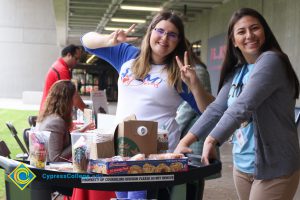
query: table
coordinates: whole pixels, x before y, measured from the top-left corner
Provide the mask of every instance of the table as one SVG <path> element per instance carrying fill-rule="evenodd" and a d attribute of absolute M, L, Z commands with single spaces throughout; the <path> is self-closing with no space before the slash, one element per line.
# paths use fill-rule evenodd
<path fill-rule="evenodd" d="M 217 173 L 221 171 L 222 165 L 220 161 L 214 160 L 210 165 L 204 166 L 197 166 L 189 165 L 189 171 L 185 172 L 172 172 L 166 173 L 144 174 L 114 175 L 103 175 L 87 173 L 61 172 L 34 168 L 28 165 L 26 166 L 37 176 L 24 190 L 20 190 L 7 176 L 9 174 L 20 164 L 20 162 L 0 156 L 0 167 L 5 170 L 5 184 L 7 200 L 22 199 L 39 200 L 41 199 L 46 200 L 51 199 L 51 193 L 54 191 L 58 191 L 63 194 L 70 195 L 73 188 L 79 188 L 95 190 L 120 191 L 141 190 L 156 191 L 160 188 L 165 188 L 171 186 L 187 183 L 198 180 L 201 181 L 206 177 Z M 72 178 L 59 178 L 48 180 L 44 177 L 48 175 L 74 177 Z M 83 179 L 79 176 L 89 176 L 90 179 Z M 125 182 L 121 180 L 128 180 L 131 182 Z M 148 196 L 148 198 L 153 198 L 153 196 Z M 150 181 L 150 177 L 154 177 Z M 187 194 L 189 190 L 187 186 Z M 94 181 L 94 184 L 90 181 Z"/>

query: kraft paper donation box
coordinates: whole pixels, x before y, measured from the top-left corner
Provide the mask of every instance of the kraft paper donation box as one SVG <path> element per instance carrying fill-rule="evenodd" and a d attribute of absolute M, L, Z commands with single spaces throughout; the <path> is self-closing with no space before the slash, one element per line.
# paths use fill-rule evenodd
<path fill-rule="evenodd" d="M 113 134 L 106 134 L 103 130 L 95 129 L 97 130 L 93 130 L 94 134 L 94 138 L 92 144 L 91 143 L 91 148 L 90 159 L 95 160 L 101 158 L 107 158 L 115 156 L 114 141 L 113 142 L 114 137 Z"/>
<path fill-rule="evenodd" d="M 117 122 L 115 115 L 98 114 L 97 117 L 98 119 L 97 124 L 97 128 L 108 134 L 114 134 L 114 146 L 117 155 L 126 156 L 132 156 L 138 153 L 143 153 L 148 154 L 157 153 L 157 134 L 158 126 L 157 122 L 150 121 L 146 121 L 136 120 L 135 116 L 131 116 L 125 119 L 121 122 Z"/>
<path fill-rule="evenodd" d="M 143 153 L 147 155 L 150 154 L 157 153 L 157 126 L 158 126 L 157 122 L 149 121 L 142 121 L 132 119 L 134 120 L 129 120 L 121 122 L 118 127 L 118 132 L 116 141 L 117 147 L 117 151 L 118 155 L 125 156 L 132 156 L 138 153 Z"/>

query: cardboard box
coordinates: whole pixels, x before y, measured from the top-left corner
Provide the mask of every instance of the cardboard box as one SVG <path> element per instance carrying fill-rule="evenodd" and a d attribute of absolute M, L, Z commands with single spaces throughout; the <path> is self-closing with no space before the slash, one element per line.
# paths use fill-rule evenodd
<path fill-rule="evenodd" d="M 114 135 L 117 125 L 117 123 L 115 119 L 116 118 L 114 115 L 102 114 L 99 113 L 97 116 L 98 119 L 97 124 L 97 129 L 95 130 L 96 134 L 95 140 L 93 142 L 91 146 L 91 154 L 90 159 L 94 159 L 106 158 L 110 157 L 115 156 Z"/>
<path fill-rule="evenodd" d="M 115 154 L 114 142 L 113 138 L 114 139 L 113 135 L 100 133 L 102 132 L 98 130 L 97 131 L 95 134 L 94 139 L 91 145 L 90 159 L 96 160 L 97 159 L 102 158 L 106 158 L 113 157 Z"/>
<path fill-rule="evenodd" d="M 131 174 L 154 173 L 160 173 L 175 172 L 179 172 L 188 171 L 188 158 L 184 157 L 186 158 L 176 159 L 154 160 L 127 161 L 111 161 L 111 159 L 90 160 L 89 165 L 88 171 L 90 172 L 106 174 Z"/>
<path fill-rule="evenodd" d="M 97 124 L 97 129 L 106 134 L 114 135 L 114 146 L 116 155 L 127 156 L 132 156 L 138 153 L 143 153 L 147 155 L 157 153 L 157 128 L 158 124 L 157 122 L 136 120 L 135 116 L 130 116 L 123 121 L 118 123 L 114 115 L 100 114 L 97 115 L 98 120 Z M 97 146 L 92 148 L 101 148 Z M 112 157 L 111 155 L 106 157 Z"/>
<path fill-rule="evenodd" d="M 133 156 L 138 153 L 144 153 L 145 155 L 157 153 L 157 137 L 158 123 L 151 121 L 145 121 L 137 120 L 131 117 L 120 123 L 119 122 L 117 136 L 115 136 L 116 154 L 122 156 Z"/>

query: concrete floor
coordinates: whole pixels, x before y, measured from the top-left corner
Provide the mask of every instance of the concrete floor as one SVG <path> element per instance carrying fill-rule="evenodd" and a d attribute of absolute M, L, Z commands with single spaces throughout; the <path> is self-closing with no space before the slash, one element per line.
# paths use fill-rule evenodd
<path fill-rule="evenodd" d="M 204 193 L 203 200 L 237 200 L 237 195 L 234 186 L 232 175 L 232 156 L 231 151 L 232 147 L 230 143 L 226 143 L 222 145 L 221 150 L 222 172 L 222 177 L 217 179 L 209 180 L 205 182 L 205 188 Z M 19 99 L 0 99 L 0 108 L 12 109 L 29 110 L 38 110 L 40 105 L 33 105 L 25 104 Z M 115 102 L 109 102 L 108 106 L 109 114 L 115 114 L 117 103 Z M 300 200 L 300 186 L 299 184 L 297 192 L 293 200 Z"/>
<path fill-rule="evenodd" d="M 221 151 L 222 171 L 222 177 L 217 179 L 209 180 L 205 182 L 205 186 L 203 200 L 238 200 L 237 195 L 234 186 L 232 174 L 232 167 L 233 169 L 232 160 L 232 156 L 231 152 L 232 146 L 230 143 L 227 143 L 223 144 L 220 150 Z M 298 185 L 298 189 L 294 198 L 294 200 L 300 200 L 300 185 Z"/>
<path fill-rule="evenodd" d="M 234 186 L 232 174 L 232 170 L 233 166 L 232 164 L 231 147 L 232 149 L 231 144 L 228 143 L 224 143 L 220 149 L 221 154 L 222 168 L 222 177 L 220 178 L 209 180 L 205 182 L 205 186 L 203 199 L 206 200 L 234 200 L 238 199 L 237 196 Z"/>

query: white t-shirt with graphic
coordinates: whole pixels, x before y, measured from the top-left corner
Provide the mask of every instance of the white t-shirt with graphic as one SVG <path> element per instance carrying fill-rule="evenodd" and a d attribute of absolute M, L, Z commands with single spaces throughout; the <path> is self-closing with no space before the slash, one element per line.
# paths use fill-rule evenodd
<path fill-rule="evenodd" d="M 86 48 L 86 50 L 109 62 L 119 73 L 118 84 L 118 104 L 116 114 L 118 120 L 121 121 L 126 117 L 133 114 L 140 120 L 149 120 L 158 122 L 158 128 L 169 130 L 169 151 L 173 151 L 176 147 L 180 139 L 180 133 L 178 125 L 175 120 L 177 108 L 185 98 L 197 111 L 195 100 L 192 95 L 186 91 L 180 94 L 179 94 L 174 87 L 170 86 L 167 81 L 167 73 L 164 69 L 165 65 L 152 65 L 149 74 L 142 80 L 133 78 L 131 70 L 132 65 L 140 50 L 131 45 L 124 43 L 117 46 L 95 49 L 90 49 Z"/>

